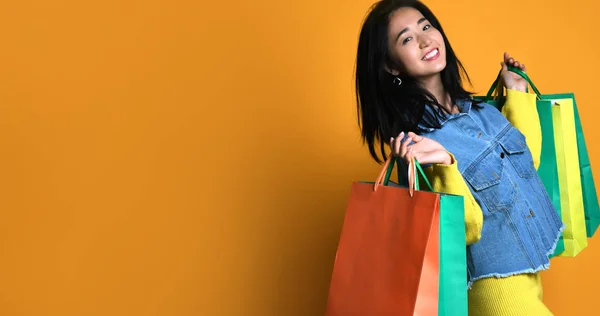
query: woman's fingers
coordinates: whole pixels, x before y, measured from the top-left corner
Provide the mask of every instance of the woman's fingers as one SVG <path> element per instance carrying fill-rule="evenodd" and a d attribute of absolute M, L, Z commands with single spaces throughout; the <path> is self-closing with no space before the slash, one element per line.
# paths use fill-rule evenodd
<path fill-rule="evenodd" d="M 390 142 L 390 146 L 392 150 L 392 154 L 396 156 L 400 156 L 400 149 L 402 140 L 404 136 L 404 132 L 402 132 L 394 139 L 393 137 Z"/>
<path fill-rule="evenodd" d="M 426 164 L 435 163 L 443 163 L 448 160 L 448 156 L 444 148 L 440 144 L 433 140 L 416 134 L 412 132 L 406 134 L 403 132 L 398 135 L 398 137 L 390 139 L 390 145 L 392 148 L 392 154 L 404 160 L 409 164 L 412 159 L 416 159 L 420 163 Z"/>
<path fill-rule="evenodd" d="M 451 159 L 449 154 L 444 150 L 433 150 L 435 151 L 421 152 L 416 152 L 411 156 L 416 159 L 418 163 L 423 164 L 449 164 Z"/>
<path fill-rule="evenodd" d="M 418 142 L 417 143 L 421 141 L 425 137 L 416 134 L 413 132 L 409 132 L 408 135 L 408 137 L 412 138 L 414 142 Z"/>
<path fill-rule="evenodd" d="M 408 153 L 408 147 L 412 140 L 410 137 L 407 137 L 402 143 L 400 147 L 400 157 L 405 158 L 407 153 Z"/>
<path fill-rule="evenodd" d="M 504 63 L 510 66 L 518 68 L 524 71 L 526 70 L 525 65 L 523 64 L 511 57 L 510 56 L 509 54 L 505 52 L 504 55 Z"/>

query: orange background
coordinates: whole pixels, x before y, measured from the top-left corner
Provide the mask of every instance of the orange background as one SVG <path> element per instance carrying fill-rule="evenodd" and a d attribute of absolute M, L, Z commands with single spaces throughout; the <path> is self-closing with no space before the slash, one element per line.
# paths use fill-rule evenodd
<path fill-rule="evenodd" d="M 0 135 L 0 315 L 262 315 L 323 315 L 330 275 L 351 181 L 374 179 L 379 170 L 359 141 L 352 87 L 353 64 L 359 26 L 371 0 L 243 1 L 124 0 L 114 1 L 4 1 L 0 6 Z M 575 92 L 588 140 L 598 139 L 596 79 L 599 69 L 597 31 L 590 23 L 596 20 L 596 3 L 586 0 L 565 8 L 563 1 L 508 0 L 501 2 L 431 0 L 427 2 L 441 20 L 457 52 L 472 76 L 475 91 L 484 93 L 495 76 L 505 49 L 525 62 L 534 81 L 544 93 Z M 544 273 L 545 298 L 556 315 L 591 315 L 597 301 L 600 277 L 596 268 L 600 253 L 596 237 L 576 259 L 554 258 L 551 272 Z M 600 145 L 589 140 L 591 160 L 600 174 Z"/>

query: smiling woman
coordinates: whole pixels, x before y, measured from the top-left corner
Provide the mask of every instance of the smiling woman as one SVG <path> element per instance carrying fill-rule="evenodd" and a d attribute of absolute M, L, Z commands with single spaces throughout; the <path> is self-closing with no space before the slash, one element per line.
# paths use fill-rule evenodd
<path fill-rule="evenodd" d="M 464 196 L 469 292 L 469 315 L 551 315 L 542 301 L 539 272 L 549 268 L 549 258 L 564 227 L 535 171 L 539 162 L 541 135 L 534 95 L 526 93 L 527 82 L 508 70 L 508 65 L 526 71 L 526 67 L 505 53 L 501 66 L 501 80 L 507 91 L 507 100 L 502 113 L 492 106 L 475 100 L 463 87 L 462 78 L 470 79 L 455 54 L 437 18 L 423 3 L 413 0 L 382 0 L 373 6 L 362 27 L 358 46 L 356 76 L 357 105 L 362 135 L 374 160 L 381 162 L 376 146 L 385 160 L 386 145 L 390 145 L 392 153 L 408 163 L 414 159 L 429 166 L 426 171 L 435 191 Z"/>
<path fill-rule="evenodd" d="M 397 68 L 391 69 L 391 73 L 397 77 L 400 73 L 411 74 L 416 77 L 430 77 L 442 71 L 446 66 L 446 55 L 444 42 L 444 38 L 438 29 L 434 28 L 431 24 L 418 10 L 411 8 L 401 8 L 394 12 L 390 19 L 390 24 L 388 33 L 390 54 L 393 60 L 399 61 Z M 403 21 L 412 21 L 405 27 Z M 401 28 L 400 32 L 396 31 Z"/>
<path fill-rule="evenodd" d="M 360 121 L 362 135 L 368 144 L 370 153 L 377 162 L 381 162 L 375 146 L 378 142 L 380 146 L 379 151 L 385 157 L 384 141 L 404 130 L 424 132 L 420 125 L 429 128 L 440 128 L 439 122 L 444 113 L 433 111 L 426 112 L 424 108 L 433 105 L 445 112 L 450 113 L 457 110 L 452 106 L 458 99 L 471 97 L 469 93 L 462 87 L 462 75 L 469 78 L 462 64 L 455 54 L 437 18 L 426 6 L 419 2 L 407 1 L 384 1 L 377 4 L 365 20 L 360 37 L 357 55 L 356 76 L 358 111 L 362 116 Z M 382 117 L 387 118 L 376 122 L 371 120 Z"/>

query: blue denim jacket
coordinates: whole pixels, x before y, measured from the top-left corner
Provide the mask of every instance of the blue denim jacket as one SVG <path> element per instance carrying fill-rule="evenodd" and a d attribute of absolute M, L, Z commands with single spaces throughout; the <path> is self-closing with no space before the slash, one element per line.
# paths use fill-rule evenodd
<path fill-rule="evenodd" d="M 553 253 L 564 226 L 551 202 L 534 166 L 531 153 L 525 142 L 525 136 L 517 129 L 493 106 L 482 103 L 483 109 L 472 108 L 471 99 L 458 102 L 460 113 L 451 115 L 442 123 L 442 129 L 429 129 L 423 136 L 436 140 L 455 156 L 459 170 L 483 213 L 483 226 L 480 241 L 467 247 L 467 260 L 469 285 L 475 280 L 487 277 L 503 277 L 525 273 L 530 273 L 549 268 L 549 256 Z"/>

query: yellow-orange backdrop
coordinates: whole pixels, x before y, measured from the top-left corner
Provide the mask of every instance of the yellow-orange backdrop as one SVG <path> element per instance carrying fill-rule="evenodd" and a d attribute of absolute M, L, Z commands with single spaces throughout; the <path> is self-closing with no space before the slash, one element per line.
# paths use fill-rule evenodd
<path fill-rule="evenodd" d="M 124 0 L 116 1 L 4 1 L 0 6 L 0 150 L 0 315 L 240 315 L 323 315 L 329 279 L 351 181 L 374 178 L 379 170 L 359 141 L 352 89 L 352 72 L 359 26 L 371 0 L 287 1 L 269 0 L 247 1 Z M 566 8 L 563 1 L 507 0 L 502 2 L 429 0 L 429 4 L 441 20 L 457 52 L 472 75 L 475 90 L 482 93 L 492 81 L 505 49 L 525 62 L 542 92 L 575 91 L 588 140 L 598 139 L 595 80 L 599 71 L 597 31 L 593 26 L 597 3 L 587 0 Z M 556 315 L 592 315 L 600 280 L 595 264 L 600 258 L 600 245 L 593 238 L 588 249 L 575 259 L 555 258 L 551 272 L 544 274 L 545 298 Z M 600 175 L 600 145 L 589 141 L 590 158 Z"/>

